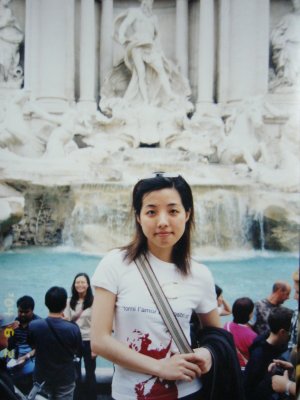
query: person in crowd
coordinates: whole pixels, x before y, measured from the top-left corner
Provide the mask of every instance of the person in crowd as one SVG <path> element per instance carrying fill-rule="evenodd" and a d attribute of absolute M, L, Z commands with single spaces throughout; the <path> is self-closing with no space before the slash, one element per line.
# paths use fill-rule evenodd
<path fill-rule="evenodd" d="M 298 308 L 293 313 L 291 324 L 290 335 L 290 340 L 288 344 L 288 350 L 283 356 L 287 358 L 288 361 L 277 359 L 272 362 L 269 367 L 270 372 L 279 368 L 283 370 L 283 374 L 273 374 L 272 379 L 272 385 L 273 391 L 280 394 L 280 396 L 295 396 L 296 392 L 296 371 L 299 355 L 298 349 L 297 348 L 299 343 L 298 320 Z M 299 269 L 293 272 L 292 276 L 294 283 L 294 299 L 299 301 Z"/>
<path fill-rule="evenodd" d="M 268 325 L 268 317 L 272 309 L 280 307 L 290 297 L 291 287 L 288 282 L 278 281 L 273 284 L 272 293 L 266 298 L 259 301 L 255 303 L 254 312 L 253 318 L 249 322 L 249 324 L 259 336 L 260 335 L 270 332 L 270 328 Z"/>
<path fill-rule="evenodd" d="M 296 366 L 296 392 L 297 400 L 300 400 L 300 333 L 298 329 L 298 337 L 296 349 L 297 349 Z M 299 315 L 298 317 L 298 327 L 299 325 Z"/>
<path fill-rule="evenodd" d="M 149 398 L 162 399 L 201 399 L 201 380 L 199 376 L 211 370 L 213 359 L 208 346 L 194 349 L 192 353 L 180 354 L 155 306 L 148 290 L 135 262 L 142 254 L 147 258 L 175 313 L 186 337 L 190 334 L 190 318 L 194 308 L 203 326 L 221 330 L 218 312 L 213 278 L 207 267 L 194 261 L 190 255 L 191 231 L 194 224 L 194 212 L 192 190 L 181 175 L 169 175 L 159 172 L 148 178 L 139 180 L 134 187 L 132 197 L 132 206 L 135 217 L 135 237 L 128 245 L 107 254 L 101 261 L 92 278 L 92 283 L 95 287 L 95 297 L 93 305 L 91 339 L 92 351 L 116 364 L 112 385 L 112 397 L 116 400 Z"/>
<path fill-rule="evenodd" d="M 45 304 L 49 310 L 48 318 L 44 319 L 38 319 L 31 322 L 29 326 L 29 342 L 35 350 L 36 358 L 34 373 L 34 381 L 40 384 L 44 384 L 44 389 L 49 393 L 51 400 L 73 400 L 73 395 L 75 387 L 75 374 L 74 359 L 76 355 L 81 355 L 81 350 L 82 342 L 80 330 L 77 324 L 65 320 L 64 316 L 64 312 L 67 302 L 67 293 L 65 289 L 61 287 L 54 286 L 47 291 L 45 297 Z"/>
<path fill-rule="evenodd" d="M 34 313 L 35 302 L 31 296 L 26 295 L 19 298 L 16 303 L 18 314 L 16 319 L 19 323 L 18 327 L 14 330 L 14 334 L 9 339 L 8 350 L 14 354 L 14 358 L 18 360 L 18 366 L 12 370 L 13 378 L 15 385 L 23 392 L 28 394 L 33 385 L 32 376 L 34 368 L 34 351 L 28 343 L 29 323 L 34 320 L 41 318 Z"/>
<path fill-rule="evenodd" d="M 93 302 L 93 295 L 89 277 L 86 273 L 78 273 L 74 278 L 71 289 L 72 295 L 70 299 L 68 300 L 66 309 L 64 313 L 69 320 L 74 322 L 79 326 L 82 338 L 82 347 L 85 370 L 85 387 L 84 394 L 80 387 L 81 378 L 81 362 L 77 363 L 78 366 L 77 371 L 77 380 L 74 398 L 82 400 L 85 392 L 86 400 L 96 400 L 97 394 L 97 388 L 95 372 L 96 366 L 96 356 L 91 352 L 90 339 L 91 317 L 91 309 Z"/>
<path fill-rule="evenodd" d="M 244 380 L 246 396 L 247 400 L 266 400 L 270 399 L 272 392 L 271 376 L 268 372 L 268 368 L 274 359 L 278 359 L 286 351 L 289 339 L 291 322 L 293 311 L 285 307 L 278 307 L 273 309 L 270 313 L 267 321 L 270 328 L 270 333 L 268 334 L 258 336 L 254 341 L 250 348 L 250 357 L 245 368 Z"/>
<path fill-rule="evenodd" d="M 217 285 L 215 285 L 216 297 L 217 295 L 218 311 L 220 316 L 224 316 L 231 315 L 232 313 L 232 309 L 230 305 L 227 300 L 223 297 L 223 289 Z"/>
<path fill-rule="evenodd" d="M 0 400 L 17 400 L 20 398 L 16 395 L 13 381 L 6 364 L 6 357 L 1 357 L 0 360 Z M 7 349 L 8 345 L 8 338 L 13 334 L 15 321 L 14 317 L 9 315 L 0 314 L 0 351 Z"/>
<path fill-rule="evenodd" d="M 299 311 L 298 306 L 294 311 L 293 314 L 291 326 L 291 337 L 288 346 L 288 351 L 291 352 L 293 348 L 297 345 L 298 325 L 298 317 Z M 297 305 L 299 306 L 299 274 L 299 270 L 297 270 L 293 272 L 292 276 L 293 280 L 294 292 L 294 298 L 297 302 Z"/>
<path fill-rule="evenodd" d="M 254 308 L 254 304 L 252 300 L 248 297 L 243 297 L 235 300 L 232 308 L 233 318 L 233 322 L 226 322 L 223 328 L 232 333 L 238 356 L 240 365 L 242 369 L 244 369 L 249 359 L 249 348 L 252 344 L 257 335 L 247 324 L 251 318 Z"/>

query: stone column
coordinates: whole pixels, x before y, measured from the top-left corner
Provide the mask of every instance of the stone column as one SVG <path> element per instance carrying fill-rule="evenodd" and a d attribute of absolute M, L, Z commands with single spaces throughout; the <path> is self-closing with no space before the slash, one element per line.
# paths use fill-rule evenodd
<path fill-rule="evenodd" d="M 208 108 L 212 108 L 214 88 L 214 71 L 215 65 L 214 61 L 215 55 L 215 38 L 214 32 L 215 28 L 214 19 L 214 0 L 200 0 L 199 34 L 198 61 L 198 90 L 197 109 L 200 111 Z"/>
<path fill-rule="evenodd" d="M 220 1 L 220 11 L 218 69 L 218 101 L 223 103 L 243 100 L 252 96 L 266 95 L 268 88 L 269 52 L 270 0 L 230 0 L 230 1 Z"/>
<path fill-rule="evenodd" d="M 30 91 L 35 98 L 37 91 L 37 86 L 39 73 L 38 70 L 38 57 L 39 35 L 37 34 L 39 27 L 38 23 L 39 19 L 39 0 L 26 0 L 25 32 L 24 73 L 24 89 Z"/>
<path fill-rule="evenodd" d="M 188 77 L 188 0 L 176 0 L 176 56 L 177 62 L 180 68 L 181 73 L 186 77 Z"/>
<path fill-rule="evenodd" d="M 112 69 L 113 65 L 113 31 L 114 27 L 113 23 L 114 19 L 113 14 L 113 0 L 102 0 L 101 28 L 100 47 L 100 83 L 102 84 L 104 80 L 107 73 Z"/>
<path fill-rule="evenodd" d="M 217 103 L 224 103 L 227 101 L 230 88 L 229 86 L 230 68 L 230 37 L 231 15 L 230 1 L 220 1 L 219 16 L 218 22 L 219 24 L 218 57 L 218 76 L 217 99 Z"/>
<path fill-rule="evenodd" d="M 25 71 L 25 75 L 29 74 L 29 81 L 25 84 L 30 86 L 34 84 L 34 88 L 36 96 L 48 111 L 59 112 L 64 111 L 70 102 L 74 102 L 74 76 L 75 72 L 74 59 L 74 30 L 75 8 L 74 0 L 32 0 L 28 5 L 27 10 L 30 14 L 26 20 L 27 24 L 30 17 L 32 28 L 27 28 L 31 31 L 30 40 L 27 46 L 26 42 L 27 38 L 25 38 L 25 51 L 29 52 L 26 57 L 26 66 L 31 70 Z"/>
<path fill-rule="evenodd" d="M 90 110 L 96 110 L 95 93 L 96 62 L 95 45 L 95 5 L 94 0 L 81 0 L 80 38 L 80 97 L 78 107 Z"/>

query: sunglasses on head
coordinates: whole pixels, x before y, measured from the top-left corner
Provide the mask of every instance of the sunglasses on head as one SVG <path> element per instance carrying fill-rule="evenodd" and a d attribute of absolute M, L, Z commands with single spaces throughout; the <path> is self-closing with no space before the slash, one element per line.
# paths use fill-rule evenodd
<path fill-rule="evenodd" d="M 158 171 L 154 172 L 149 176 L 143 179 L 150 179 L 162 177 L 163 178 L 178 178 L 180 175 L 177 173 L 168 173 L 161 171 Z"/>

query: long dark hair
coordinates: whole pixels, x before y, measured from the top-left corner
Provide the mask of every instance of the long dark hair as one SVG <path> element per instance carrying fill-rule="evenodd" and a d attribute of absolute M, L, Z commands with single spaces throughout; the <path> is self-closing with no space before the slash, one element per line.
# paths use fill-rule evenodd
<path fill-rule="evenodd" d="M 85 277 L 87 281 L 88 285 L 87 291 L 83 302 L 83 307 L 82 309 L 84 310 L 92 306 L 94 297 L 92 291 L 90 283 L 90 279 L 88 275 L 85 273 L 78 273 L 75 277 L 72 284 L 71 288 L 72 296 L 71 294 L 70 305 L 71 309 L 75 310 L 76 305 L 79 299 L 79 296 L 75 286 L 76 279 L 81 276 Z"/>
<path fill-rule="evenodd" d="M 190 270 L 191 246 L 191 235 L 194 228 L 194 212 L 193 197 L 191 189 L 189 185 L 181 175 L 173 176 L 163 173 L 156 173 L 153 177 L 145 179 L 139 180 L 133 189 L 132 198 L 132 211 L 135 216 L 135 234 L 133 240 L 126 246 L 122 247 L 125 252 L 125 258 L 130 262 L 134 261 L 141 254 L 147 252 L 147 239 L 143 232 L 140 224 L 138 223 L 137 218 L 140 214 L 142 207 L 144 195 L 151 192 L 167 188 L 174 188 L 179 194 L 185 211 L 190 213 L 189 219 L 186 221 L 185 230 L 182 236 L 172 249 L 172 261 L 184 275 L 188 274 Z"/>
<path fill-rule="evenodd" d="M 254 304 L 251 298 L 247 297 L 243 297 L 235 300 L 232 307 L 233 321 L 233 322 L 242 324 L 246 324 L 249 320 L 250 316 L 254 309 Z"/>

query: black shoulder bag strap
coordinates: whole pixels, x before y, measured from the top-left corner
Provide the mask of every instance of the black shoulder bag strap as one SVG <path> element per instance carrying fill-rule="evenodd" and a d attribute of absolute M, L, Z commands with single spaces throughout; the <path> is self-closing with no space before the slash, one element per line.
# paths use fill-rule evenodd
<path fill-rule="evenodd" d="M 65 345 L 53 327 L 48 318 L 45 319 L 45 320 L 49 328 L 56 339 L 64 350 L 66 350 L 69 355 L 71 355 L 72 358 L 74 358 L 74 355 L 70 348 L 69 348 L 66 346 Z"/>
<path fill-rule="evenodd" d="M 143 253 L 135 261 L 141 275 L 144 280 L 147 287 L 163 319 L 165 324 L 169 331 L 178 349 L 181 354 L 188 353 L 192 353 L 193 351 L 167 299 L 147 258 Z"/>

